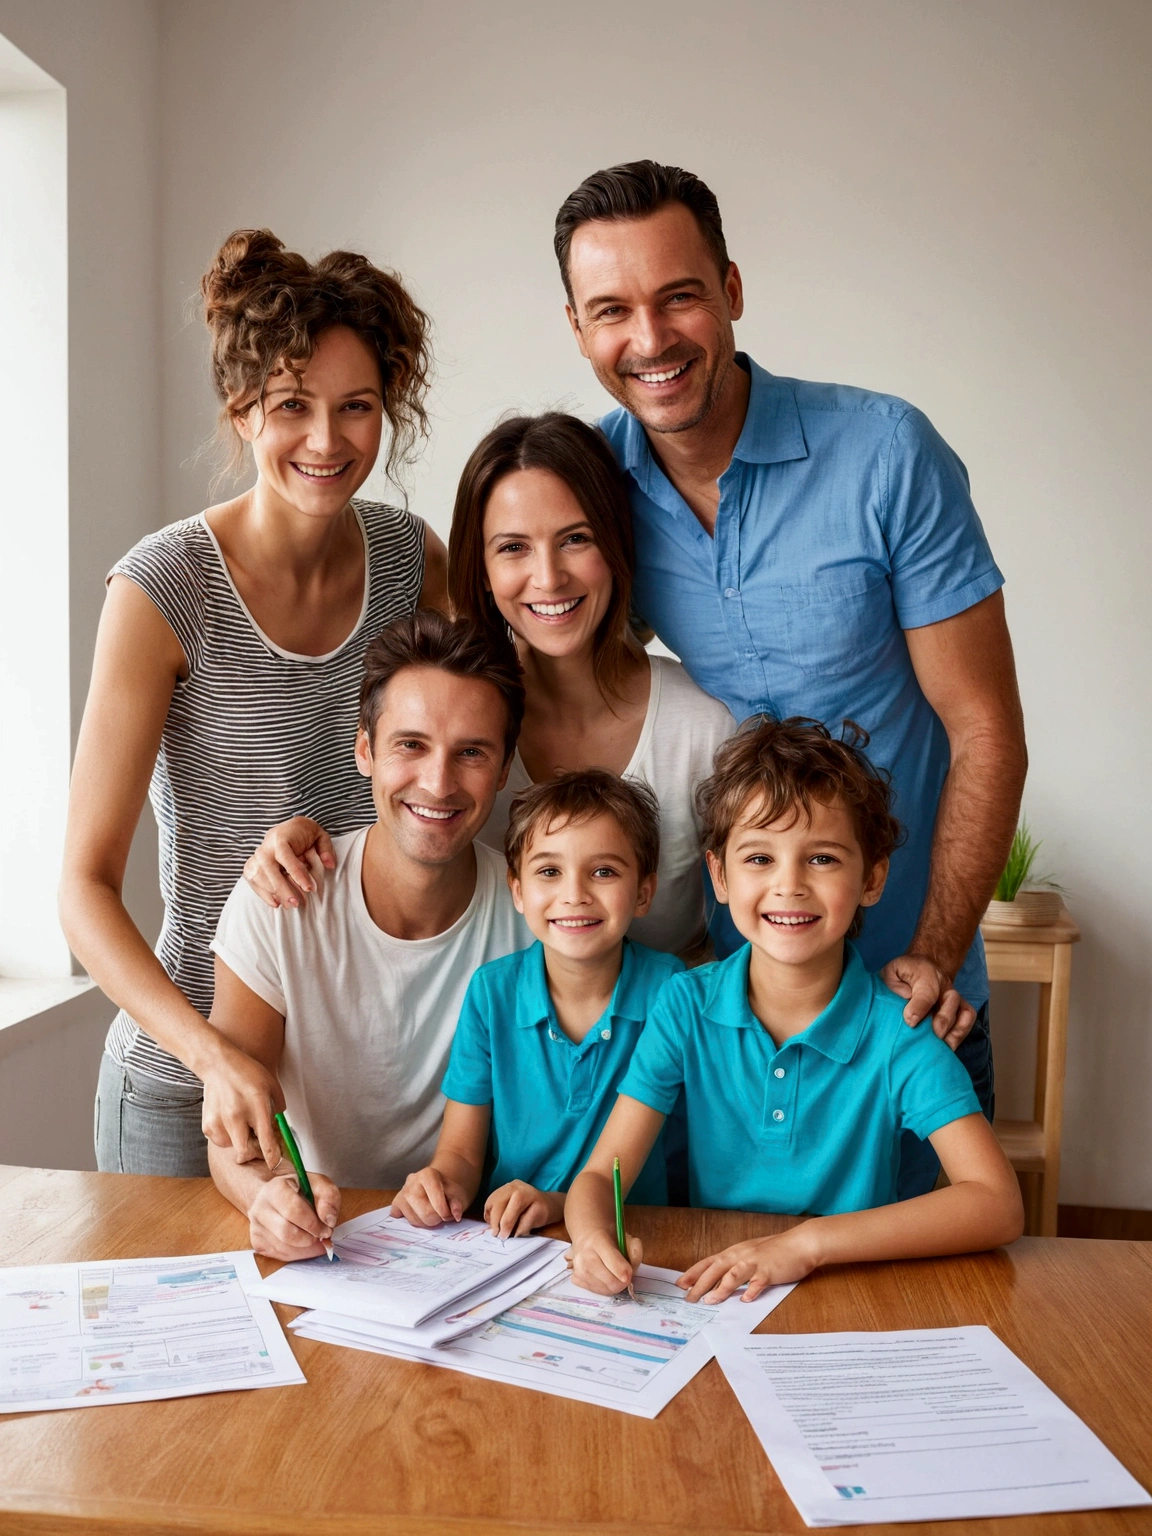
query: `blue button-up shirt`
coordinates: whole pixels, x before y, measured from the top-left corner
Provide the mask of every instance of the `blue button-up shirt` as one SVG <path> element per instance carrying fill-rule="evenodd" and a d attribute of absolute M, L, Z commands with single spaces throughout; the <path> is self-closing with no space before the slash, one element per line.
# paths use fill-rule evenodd
<path fill-rule="evenodd" d="M 691 1204 L 695 1206 L 795 1214 L 827 1214 L 867 1209 L 896 1201 L 901 1132 L 908 1129 L 920 1138 L 981 1109 L 966 1071 L 951 1050 L 928 1028 L 909 1029 L 903 1021 L 903 1002 L 866 970 L 850 944 L 840 985 L 826 1009 L 804 1030 L 778 1047 L 751 1011 L 748 1000 L 749 945 L 725 960 L 672 978 L 657 1000 L 619 1091 L 667 1115 L 683 1092 L 686 1112 Z"/>
<path fill-rule="evenodd" d="M 773 376 L 738 353 L 752 380 L 747 415 L 729 467 L 722 476 L 714 535 L 710 537 L 658 465 L 639 421 L 621 409 L 600 422 L 630 480 L 637 564 L 633 603 L 702 688 L 725 703 L 738 721 L 756 713 L 817 718 L 835 730 L 849 717 L 870 732 L 869 757 L 892 774 L 896 810 L 908 837 L 894 855 L 885 895 L 868 913 L 859 943 L 866 967 L 875 971 L 909 947 L 926 894 L 935 817 L 950 758 L 946 732 L 917 682 L 903 631 L 947 619 L 989 596 L 1003 584 L 970 497 L 966 469 L 923 414 L 900 399 L 853 388 Z M 960 991 L 977 1007 L 989 997 L 979 934 L 956 980 Z"/>
<path fill-rule="evenodd" d="M 615 1101 L 616 1093 L 655 999 L 669 977 L 685 968 L 678 958 L 625 939 L 621 972 L 607 1010 L 578 1045 L 569 1039 L 559 1025 L 548 988 L 542 945 L 537 941 L 528 948 L 484 965 L 474 974 L 463 1003 L 442 1090 L 447 1098 L 462 1103 L 492 1106 L 491 1143 L 495 1164 L 487 1185 L 488 1191 L 519 1178 L 545 1191 L 566 1191 L 594 1148 Z M 629 1196 L 637 1204 L 662 1205 L 668 1203 L 663 1141 L 654 1148 Z"/>

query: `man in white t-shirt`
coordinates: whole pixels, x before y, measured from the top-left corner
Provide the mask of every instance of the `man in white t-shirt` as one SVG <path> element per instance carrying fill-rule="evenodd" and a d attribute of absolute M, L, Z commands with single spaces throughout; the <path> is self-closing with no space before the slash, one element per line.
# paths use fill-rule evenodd
<path fill-rule="evenodd" d="M 507 773 L 523 713 L 523 690 L 514 651 L 428 609 L 388 625 L 366 652 L 355 759 L 370 780 L 378 819 L 371 826 L 335 840 L 316 893 L 300 904 L 270 906 L 240 880 L 225 905 L 213 943 L 217 967 L 211 1023 L 278 1077 L 317 1202 L 313 1210 L 279 1168 L 270 1170 L 254 1145 L 251 1160 L 238 1162 L 230 1148 L 209 1147 L 212 1176 L 222 1193 L 249 1217 L 253 1248 L 286 1261 L 321 1254 L 339 1215 L 339 1184 L 398 1188 L 410 1170 L 427 1164 L 436 1143 L 443 1107 L 440 1087 L 466 986 L 477 966 L 526 946 L 532 938 L 512 904 L 501 854 L 473 842 Z"/>

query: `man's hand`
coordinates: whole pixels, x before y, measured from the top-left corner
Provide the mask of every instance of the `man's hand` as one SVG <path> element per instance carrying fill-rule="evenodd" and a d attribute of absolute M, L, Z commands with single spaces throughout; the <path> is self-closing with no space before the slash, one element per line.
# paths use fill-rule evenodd
<path fill-rule="evenodd" d="M 323 1175 L 309 1171 L 309 1178 L 316 1204 L 315 1208 L 299 1193 L 293 1176 L 281 1176 L 263 1181 L 256 1190 L 247 1212 L 250 1224 L 250 1241 L 255 1251 L 271 1258 L 290 1261 L 323 1256 L 326 1251 L 322 1243 L 330 1240 L 339 1216 L 341 1197 L 339 1188 Z"/>
<path fill-rule="evenodd" d="M 448 1221 L 459 1222 L 469 1203 L 468 1193 L 460 1185 L 447 1178 L 432 1165 L 409 1175 L 391 1207 L 391 1215 L 406 1217 L 413 1226 L 424 1228 L 435 1228 Z"/>
<path fill-rule="evenodd" d="M 530 1184 L 520 1180 L 512 1180 L 491 1193 L 484 1206 L 484 1217 L 494 1235 L 502 1239 L 514 1236 L 526 1236 L 536 1228 L 563 1220 L 564 1194 L 557 1192 L 542 1192 Z"/>
<path fill-rule="evenodd" d="M 687 1291 L 687 1300 L 694 1302 L 703 1300 L 711 1306 L 723 1302 L 742 1285 L 746 1285 L 743 1301 L 754 1301 L 767 1285 L 791 1283 L 803 1279 L 820 1265 L 814 1243 L 805 1235 L 806 1222 L 782 1234 L 738 1243 L 695 1264 L 677 1279 L 676 1284 Z"/>
<path fill-rule="evenodd" d="M 296 907 L 322 884 L 325 870 L 335 870 L 336 864 L 331 839 L 318 823 L 306 817 L 299 816 L 274 827 L 266 834 L 260 846 L 244 865 L 243 874 L 246 881 L 267 905 L 276 908 L 283 906 Z"/>
<path fill-rule="evenodd" d="M 975 1021 L 976 1011 L 952 985 L 952 979 L 929 956 L 920 954 L 905 954 L 889 962 L 880 973 L 880 978 L 891 991 L 909 1000 L 902 1016 L 908 1025 L 915 1027 L 934 1009 L 933 1026 L 935 1033 L 954 1051 L 969 1033 Z"/>
<path fill-rule="evenodd" d="M 274 1112 L 285 1110 L 285 1099 L 277 1078 L 263 1065 L 221 1037 L 211 1065 L 198 1068 L 204 1087 L 202 1129 L 207 1139 L 219 1148 L 232 1148 L 237 1162 L 251 1161 L 256 1154 L 263 1157 L 269 1169 L 276 1169 L 282 1158 L 282 1149 L 273 1119 Z"/>
<path fill-rule="evenodd" d="M 643 1248 L 640 1239 L 626 1235 L 629 1259 L 625 1260 L 617 1247 L 614 1236 L 606 1230 L 594 1230 L 574 1243 L 566 1256 L 571 1269 L 574 1282 L 586 1289 L 602 1295 L 614 1295 L 626 1290 L 633 1280 L 634 1274 L 642 1260 Z"/>

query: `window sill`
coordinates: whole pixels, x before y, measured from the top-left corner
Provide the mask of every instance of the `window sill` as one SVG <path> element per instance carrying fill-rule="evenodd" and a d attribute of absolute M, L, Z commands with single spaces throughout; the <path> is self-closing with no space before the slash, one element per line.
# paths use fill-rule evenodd
<path fill-rule="evenodd" d="M 17 1025 L 92 989 L 95 985 L 87 976 L 52 978 L 20 978 L 0 977 L 0 1031 Z"/>

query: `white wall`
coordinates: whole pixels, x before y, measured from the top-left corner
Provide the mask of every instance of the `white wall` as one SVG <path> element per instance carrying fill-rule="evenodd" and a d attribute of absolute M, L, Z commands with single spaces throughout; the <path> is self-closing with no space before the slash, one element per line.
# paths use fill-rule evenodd
<path fill-rule="evenodd" d="M 106 570 L 144 532 L 164 521 L 159 482 L 159 280 L 158 276 L 159 72 L 157 0 L 0 0 L 0 33 L 66 89 L 68 122 L 67 215 L 70 255 L 66 293 L 59 294 L 60 314 L 67 313 L 69 365 L 68 428 L 57 455 L 44 466 L 45 480 L 64 463 L 68 466 L 70 505 L 67 551 L 70 711 L 73 737 L 83 707 Z M 94 990 L 0 1035 L 0 1161 L 34 1161 L 50 1166 L 95 1167 L 91 1147 L 92 1101 L 102 1037 L 114 1009 Z M 154 830 L 147 810 L 125 880 L 127 901 L 146 933 L 155 934 L 159 921 Z M 17 497 L 11 475 L 4 479 L 5 516 L 35 521 L 41 513 L 34 490 Z M 2 873 L 6 882 L 24 878 L 9 857 Z M 10 435 L 5 446 L 10 457 L 23 447 Z M 5 569 L 6 585 L 27 579 Z"/>
<path fill-rule="evenodd" d="M 1152 618 L 1138 585 L 1150 565 L 1146 497 L 1150 217 L 1147 197 L 1152 11 L 1138 0 L 876 0 L 853 6 L 830 0 L 588 0 L 578 8 L 539 0 L 443 0 L 435 6 L 293 0 L 188 0 L 164 11 L 165 516 L 194 512 L 206 498 L 206 464 L 185 462 L 212 424 L 202 336 L 180 313 L 218 239 L 235 225 L 264 224 L 311 253 L 347 243 L 399 268 L 435 317 L 439 363 L 435 439 L 413 484 L 413 506 L 445 532 L 455 478 L 468 450 L 502 408 L 560 403 L 591 414 L 605 403 L 568 337 L 550 245 L 551 220 L 562 197 L 592 168 L 645 155 L 692 167 L 716 188 L 749 300 L 740 341 L 771 370 L 892 390 L 924 407 L 967 462 L 987 529 L 1006 575 L 1033 761 L 1025 806 L 1086 934 L 1076 956 L 1063 1200 L 1152 1208 L 1152 943 L 1151 813 L 1142 782 L 1152 747 L 1146 671 Z M 998 998 L 1005 1094 L 1019 1101 L 1018 1005 Z"/>

